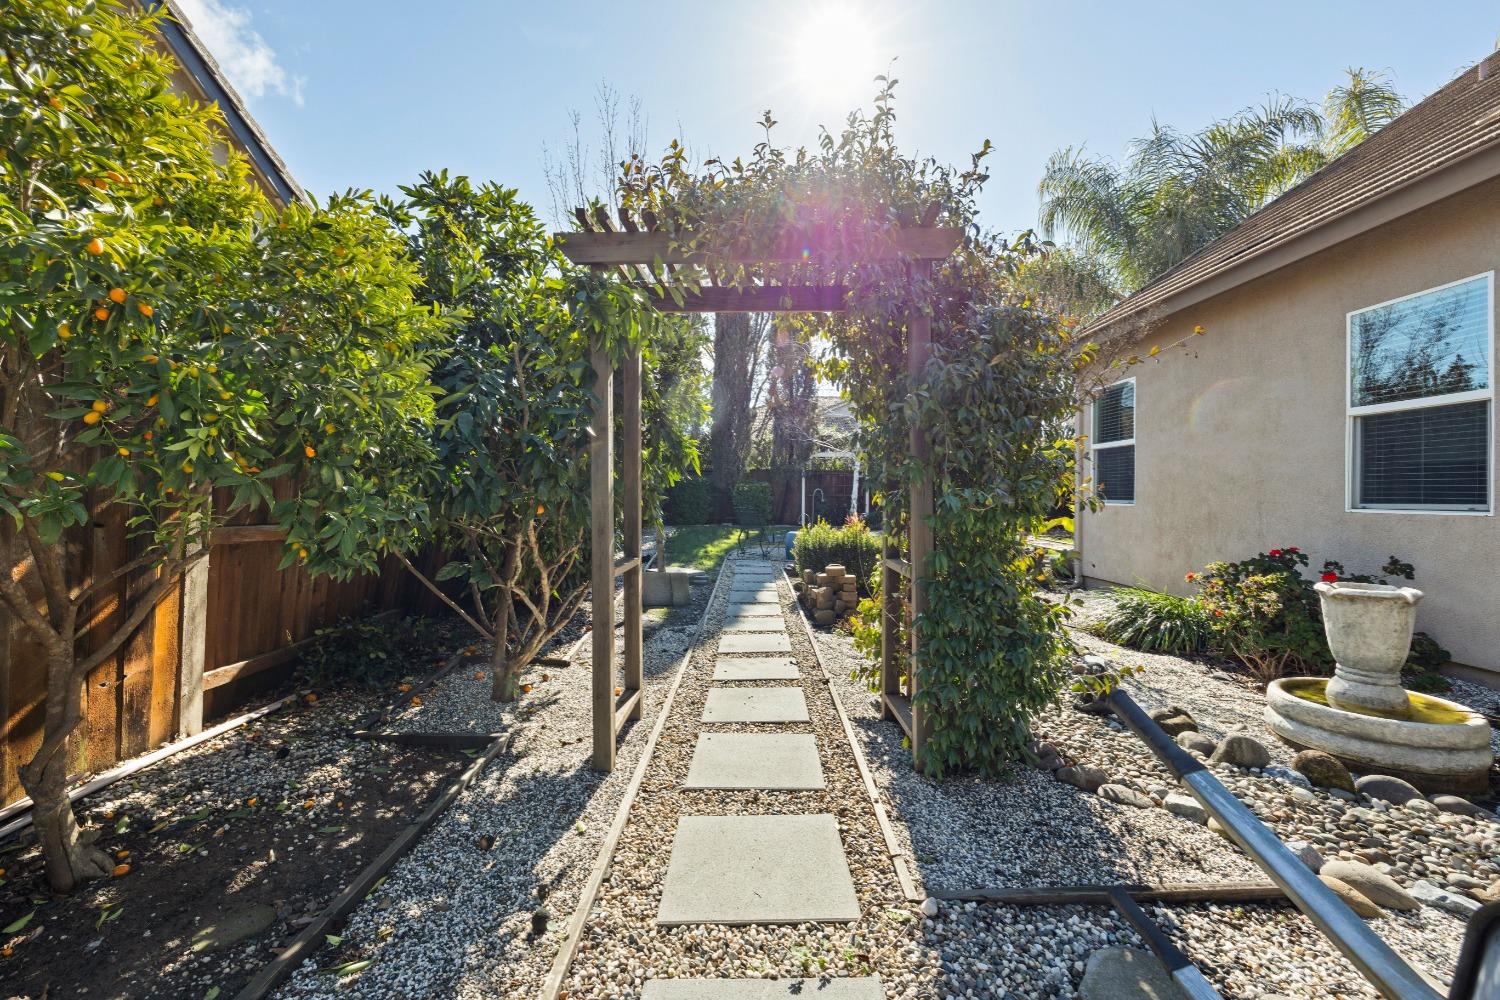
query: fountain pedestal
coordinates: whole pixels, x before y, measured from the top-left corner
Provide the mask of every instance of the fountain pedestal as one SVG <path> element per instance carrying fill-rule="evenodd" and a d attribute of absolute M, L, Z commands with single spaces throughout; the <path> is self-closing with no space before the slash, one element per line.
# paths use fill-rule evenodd
<path fill-rule="evenodd" d="M 1353 770 L 1398 776 L 1429 792 L 1479 793 L 1488 790 L 1487 773 L 1492 761 L 1488 721 L 1460 704 L 1407 691 L 1400 686 L 1400 670 L 1409 651 L 1421 592 L 1410 588 L 1340 582 L 1314 585 L 1321 599 L 1325 631 L 1337 665 L 1332 679 L 1306 677 L 1278 679 L 1267 688 L 1266 723 L 1279 738 L 1300 749 L 1316 749 L 1335 755 Z"/>

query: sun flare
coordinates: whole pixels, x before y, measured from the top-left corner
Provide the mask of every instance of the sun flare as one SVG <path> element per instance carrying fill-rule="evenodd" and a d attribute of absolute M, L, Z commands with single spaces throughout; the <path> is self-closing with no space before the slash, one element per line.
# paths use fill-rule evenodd
<path fill-rule="evenodd" d="M 796 30 L 794 48 L 795 74 L 807 97 L 815 101 L 857 101 L 869 95 L 873 77 L 884 70 L 868 20 L 856 7 L 843 4 L 828 4 L 816 8 Z"/>

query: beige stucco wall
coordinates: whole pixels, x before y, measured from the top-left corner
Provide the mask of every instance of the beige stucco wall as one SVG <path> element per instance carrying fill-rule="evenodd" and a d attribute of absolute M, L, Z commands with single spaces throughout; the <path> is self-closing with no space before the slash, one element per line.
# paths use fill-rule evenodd
<path fill-rule="evenodd" d="M 1392 553 L 1416 566 L 1416 586 L 1426 592 L 1417 627 L 1435 635 L 1460 663 L 1500 673 L 1500 519 L 1490 516 L 1346 511 L 1346 313 L 1500 267 L 1500 182 L 1494 180 L 1166 318 L 1143 343 L 1141 352 L 1162 343 L 1163 356 L 1130 369 L 1137 379 L 1136 504 L 1111 506 L 1079 517 L 1084 574 L 1091 579 L 1187 594 L 1184 573 L 1219 559 L 1238 559 L 1273 547 L 1300 546 L 1316 571 L 1327 557 L 1342 561 L 1350 573 L 1376 572 Z M 1186 350 L 1166 351 L 1197 324 L 1206 329 Z"/>

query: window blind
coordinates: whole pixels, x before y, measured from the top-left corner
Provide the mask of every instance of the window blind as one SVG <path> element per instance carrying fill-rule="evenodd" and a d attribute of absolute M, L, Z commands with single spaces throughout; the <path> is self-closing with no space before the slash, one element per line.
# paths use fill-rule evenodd
<path fill-rule="evenodd" d="M 1356 433 L 1358 448 L 1357 506 L 1367 507 L 1427 507 L 1466 510 L 1486 510 L 1489 503 L 1489 444 L 1490 402 L 1485 401 L 1447 406 L 1432 406 L 1356 417 Z"/>
<path fill-rule="evenodd" d="M 1135 384 L 1131 381 L 1109 387 L 1098 397 L 1094 407 L 1094 425 L 1093 438 L 1096 445 L 1132 439 L 1134 435 L 1135 399 Z"/>
<path fill-rule="evenodd" d="M 1107 502 L 1130 503 L 1135 502 L 1135 481 L 1134 444 L 1096 449 L 1094 455 L 1095 466 L 1094 473 L 1097 488 Z"/>

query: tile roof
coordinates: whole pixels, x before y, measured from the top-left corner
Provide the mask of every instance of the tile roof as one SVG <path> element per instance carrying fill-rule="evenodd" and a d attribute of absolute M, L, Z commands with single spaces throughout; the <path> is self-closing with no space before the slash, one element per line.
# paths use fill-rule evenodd
<path fill-rule="evenodd" d="M 1089 328 L 1098 332 L 1149 310 L 1172 311 L 1169 300 L 1194 286 L 1286 244 L 1500 142 L 1500 55 L 1498 51 L 1404 113 L 1387 127 L 1244 220 L 1239 226 L 1213 241 L 1101 315 Z"/>

